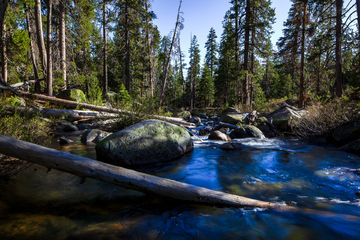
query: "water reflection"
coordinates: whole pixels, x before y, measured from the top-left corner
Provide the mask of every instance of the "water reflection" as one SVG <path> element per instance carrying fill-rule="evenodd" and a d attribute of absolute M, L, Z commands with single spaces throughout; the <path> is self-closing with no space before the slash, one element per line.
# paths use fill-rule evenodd
<path fill-rule="evenodd" d="M 320 215 L 275 213 L 258 209 L 217 208 L 159 198 L 98 181 L 89 179 L 83 184 L 79 184 L 79 177 L 53 170 L 34 165 L 33 167 L 5 182 L 0 182 L 0 239 L 356 239 L 360 234 L 360 222 L 354 222 L 339 215 L 323 217 Z M 360 176 L 346 170 L 346 168 L 358 168 L 360 158 L 355 155 L 315 146 L 304 145 L 301 141 L 272 139 L 246 139 L 239 141 L 246 146 L 243 150 L 233 151 L 225 151 L 218 149 L 222 142 L 198 141 L 193 152 L 170 164 L 150 169 L 139 169 L 153 174 L 200 186 L 267 201 L 342 214 L 360 216 L 360 205 L 354 193 L 360 190 Z M 75 143 L 60 148 L 64 151 L 95 159 L 94 147 L 81 144 L 77 136 L 69 136 Z"/>

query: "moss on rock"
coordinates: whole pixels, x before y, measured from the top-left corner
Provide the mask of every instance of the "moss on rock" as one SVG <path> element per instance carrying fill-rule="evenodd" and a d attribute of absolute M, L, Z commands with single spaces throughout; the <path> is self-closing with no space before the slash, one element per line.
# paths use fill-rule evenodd
<path fill-rule="evenodd" d="M 97 160 L 116 165 L 125 166 L 133 166 L 146 165 L 155 163 L 159 163 L 176 159 L 180 157 L 185 153 L 193 150 L 193 143 L 189 134 L 186 129 L 169 123 L 157 120 L 148 120 L 129 127 L 111 135 L 99 142 L 96 146 Z"/>

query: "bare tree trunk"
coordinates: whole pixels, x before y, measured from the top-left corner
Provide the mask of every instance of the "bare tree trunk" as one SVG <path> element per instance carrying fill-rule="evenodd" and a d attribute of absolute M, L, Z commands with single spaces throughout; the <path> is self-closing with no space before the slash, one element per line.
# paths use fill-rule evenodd
<path fill-rule="evenodd" d="M 131 83 L 130 66 L 131 68 L 130 57 L 130 45 L 129 26 L 129 16 L 128 1 L 126 0 L 125 7 L 125 38 L 126 44 L 125 63 L 125 87 L 128 92 L 130 92 Z"/>
<path fill-rule="evenodd" d="M 7 64 L 6 47 L 6 25 L 4 21 L 1 26 L 1 48 L 2 60 L 1 58 L 2 64 L 2 76 L 5 82 L 7 82 L 8 77 Z"/>
<path fill-rule="evenodd" d="M 235 7 L 234 5 L 235 11 L 235 50 L 234 48 L 235 54 L 235 60 L 236 68 L 235 70 L 236 78 L 235 82 L 236 86 L 236 95 L 240 100 L 241 94 L 241 86 L 239 72 L 240 74 L 240 69 L 239 50 L 239 9 L 238 0 L 235 0 Z M 239 100 L 237 99 L 236 99 L 237 101 Z"/>
<path fill-rule="evenodd" d="M 44 78 L 46 78 L 47 74 L 46 75 L 47 67 L 47 57 L 44 39 L 43 34 L 42 16 L 41 11 L 41 0 L 36 0 L 35 10 L 35 14 L 36 30 L 37 40 L 40 56 Z"/>
<path fill-rule="evenodd" d="M 34 44 L 32 38 L 32 30 L 30 26 L 30 10 L 26 4 L 25 6 L 26 10 L 27 28 L 30 41 L 30 51 L 31 59 L 33 67 L 34 75 L 35 80 L 39 80 L 38 68 L 37 67 L 35 55 Z M 36 94 L 41 92 L 41 88 L 40 81 L 36 81 L 38 82 L 35 82 L 35 86 L 34 86 Z"/>
<path fill-rule="evenodd" d="M 304 73 L 305 69 L 305 47 L 306 27 L 307 9 L 307 0 L 304 4 L 304 8 L 302 24 L 302 43 L 301 56 L 300 83 L 300 90 L 299 103 L 298 107 L 301 108 L 305 107 L 304 106 L 305 100 L 304 77 L 305 79 Z"/>
<path fill-rule="evenodd" d="M 250 105 L 250 101 L 249 82 L 249 63 L 248 65 L 249 59 L 249 55 L 250 35 L 250 23 L 251 19 L 250 6 L 250 0 L 246 0 L 246 8 L 245 27 L 245 32 L 244 51 L 244 64 L 245 76 L 243 80 L 242 86 L 243 90 L 242 92 L 243 96 L 243 103 L 247 105 Z"/>
<path fill-rule="evenodd" d="M 182 55 L 180 43 L 180 36 L 178 39 L 179 42 L 178 47 L 180 62 L 180 71 L 182 86 L 182 106 L 183 106 L 185 110 L 186 108 L 186 92 L 185 94 L 186 89 L 184 88 L 186 88 L 185 83 L 183 72 L 183 68 Z"/>
<path fill-rule="evenodd" d="M 103 0 L 103 31 L 104 43 L 104 47 L 103 52 L 104 50 L 103 68 L 103 90 L 105 94 L 108 90 L 108 84 L 107 61 L 107 27 L 106 8 L 106 0 Z"/>
<path fill-rule="evenodd" d="M 51 39 L 51 27 L 52 9 L 52 0 L 48 0 L 48 7 L 47 26 L 47 55 L 48 59 L 47 66 L 47 94 L 50 96 L 54 95 L 53 94 L 52 81 L 53 83 L 52 76 L 52 64 Z"/>
<path fill-rule="evenodd" d="M 65 0 L 63 0 L 59 2 L 60 8 L 60 33 L 59 31 L 60 39 L 59 45 L 60 53 L 60 63 L 62 74 L 63 79 L 64 83 L 63 90 L 67 89 L 67 71 L 66 66 L 67 68 L 66 59 L 66 31 L 65 12 Z"/>
<path fill-rule="evenodd" d="M 174 32 L 170 48 L 168 55 L 167 63 L 166 63 L 164 75 L 162 87 L 160 97 L 160 107 L 162 106 L 163 102 L 163 98 L 165 90 L 166 85 L 166 81 L 168 72 L 168 69 L 170 64 L 172 51 L 176 36 L 177 29 L 179 24 L 180 12 L 181 8 L 182 0 L 180 0 L 180 4 L 179 5 L 177 18 Z"/>
<path fill-rule="evenodd" d="M 335 75 L 336 95 L 337 97 L 341 97 L 341 96 L 343 92 L 342 71 L 342 19 L 342 14 L 343 0 L 336 0 L 336 46 L 335 53 L 336 57 L 335 70 Z"/>

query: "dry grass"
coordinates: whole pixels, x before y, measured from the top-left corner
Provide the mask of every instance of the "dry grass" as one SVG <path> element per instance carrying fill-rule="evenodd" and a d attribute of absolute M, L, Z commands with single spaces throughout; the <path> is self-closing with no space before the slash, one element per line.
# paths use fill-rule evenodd
<path fill-rule="evenodd" d="M 350 101 L 340 98 L 339 99 L 335 99 L 325 104 L 321 104 L 320 102 L 316 103 L 309 107 L 307 107 L 308 114 L 304 116 L 300 119 L 296 120 L 293 128 L 293 132 L 300 137 L 305 139 L 320 137 L 325 136 L 329 134 L 338 126 L 346 122 L 357 120 L 359 119 L 359 110 L 357 106 L 356 102 Z"/>

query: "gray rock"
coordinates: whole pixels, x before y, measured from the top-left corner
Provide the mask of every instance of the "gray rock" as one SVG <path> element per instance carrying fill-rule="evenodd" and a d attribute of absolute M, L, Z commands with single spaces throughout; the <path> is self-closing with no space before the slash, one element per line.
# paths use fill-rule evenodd
<path fill-rule="evenodd" d="M 57 122 L 58 124 L 56 130 L 58 132 L 69 132 L 78 131 L 79 129 L 78 127 L 69 121 L 65 120 L 61 120 Z"/>
<path fill-rule="evenodd" d="M 63 136 L 61 136 L 58 141 L 59 143 L 59 144 L 63 145 L 68 144 L 74 142 L 72 140 L 67 138 Z"/>
<path fill-rule="evenodd" d="M 226 150 L 236 150 L 243 149 L 244 147 L 244 145 L 240 143 L 225 143 L 219 147 L 221 148 L 219 149 Z"/>
<path fill-rule="evenodd" d="M 228 108 L 223 111 L 222 110 L 222 115 L 225 115 L 229 113 L 239 113 L 239 112 L 236 108 L 230 107 L 228 107 Z"/>
<path fill-rule="evenodd" d="M 187 130 L 181 127 L 165 122 L 157 120 L 148 120 L 129 127 L 121 131 L 112 134 L 97 144 L 96 147 L 97 160 L 116 165 L 125 166 L 136 166 L 160 163 L 176 159 L 180 157 L 185 153 L 193 150 L 193 142 Z"/>
<path fill-rule="evenodd" d="M 291 106 L 287 104 L 284 104 L 277 110 L 273 112 L 266 116 L 267 119 L 271 119 L 271 120 L 275 127 L 281 130 L 286 131 L 290 131 L 292 126 L 293 126 L 293 120 L 301 118 L 304 115 L 308 112 L 304 110 L 300 110 L 295 107 Z"/>
<path fill-rule="evenodd" d="M 222 122 L 231 124 L 235 125 L 239 123 L 244 124 L 248 124 L 248 121 L 247 116 L 250 114 L 248 113 L 226 113 L 228 114 L 223 114 L 221 118 L 222 118 Z"/>
<path fill-rule="evenodd" d="M 232 132 L 231 131 L 230 137 L 233 139 L 249 138 L 250 137 L 262 139 L 266 137 L 264 135 L 261 131 L 261 130 L 254 126 L 250 125 L 246 125 L 241 127 L 240 127 Z"/>
<path fill-rule="evenodd" d="M 191 123 L 200 124 L 201 123 L 201 119 L 197 116 L 194 116 L 187 121 Z"/>
<path fill-rule="evenodd" d="M 214 127 L 210 126 L 211 125 L 207 125 L 205 126 L 199 130 L 199 136 L 204 136 L 210 134 L 214 131 Z"/>
<path fill-rule="evenodd" d="M 99 142 L 110 135 L 112 134 L 110 133 L 96 129 L 92 129 L 85 132 L 84 133 L 81 138 L 81 142 L 85 143 L 90 142 L 98 143 Z"/>
<path fill-rule="evenodd" d="M 230 137 L 227 135 L 217 130 L 213 132 L 212 132 L 208 138 L 210 140 L 216 140 L 221 141 L 230 142 L 232 141 Z"/>

